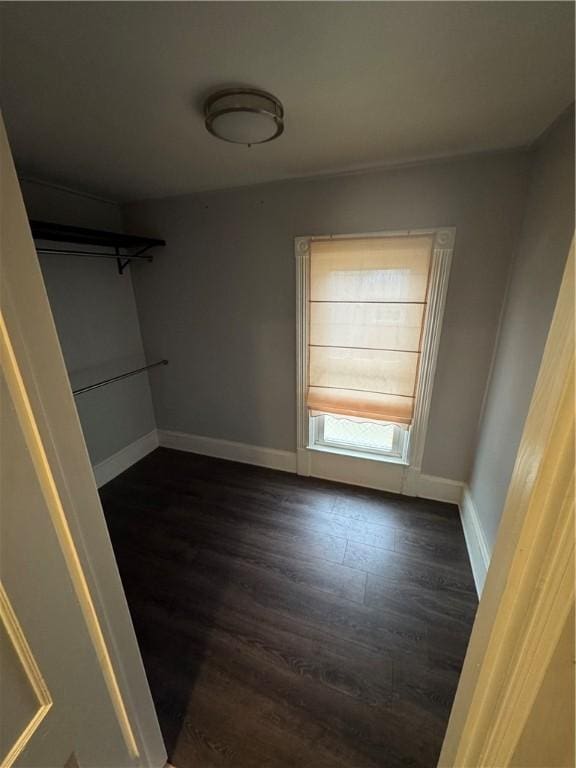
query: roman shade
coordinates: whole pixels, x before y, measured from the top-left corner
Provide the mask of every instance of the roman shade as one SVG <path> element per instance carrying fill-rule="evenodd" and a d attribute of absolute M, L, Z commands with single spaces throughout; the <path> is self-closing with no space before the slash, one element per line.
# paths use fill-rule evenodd
<path fill-rule="evenodd" d="M 307 405 L 312 415 L 330 413 L 410 425 L 413 418 L 416 384 L 421 351 L 433 242 L 432 234 L 411 236 L 373 237 L 311 241 L 310 256 L 309 355 Z"/>

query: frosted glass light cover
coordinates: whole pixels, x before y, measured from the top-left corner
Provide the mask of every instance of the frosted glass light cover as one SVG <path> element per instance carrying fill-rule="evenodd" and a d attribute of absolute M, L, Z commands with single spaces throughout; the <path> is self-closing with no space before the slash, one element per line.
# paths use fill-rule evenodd
<path fill-rule="evenodd" d="M 252 112 L 234 111 L 236 112 L 226 112 L 216 116 L 212 122 L 212 132 L 222 139 L 235 143 L 254 144 L 265 142 L 276 134 L 277 128 L 275 120 L 267 114 Z"/>

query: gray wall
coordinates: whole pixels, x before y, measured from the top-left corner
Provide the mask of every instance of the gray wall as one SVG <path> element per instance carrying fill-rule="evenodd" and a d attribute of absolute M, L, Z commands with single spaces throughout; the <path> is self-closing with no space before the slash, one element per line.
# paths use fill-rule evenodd
<path fill-rule="evenodd" d="M 444 226 L 456 226 L 457 236 L 423 466 L 426 473 L 459 480 L 467 480 L 512 252 L 519 233 L 528 171 L 528 156 L 518 151 L 336 177 L 302 180 L 134 203 L 124 207 L 127 230 L 163 236 L 169 244 L 150 267 L 134 273 L 136 297 L 148 358 L 167 356 L 171 362 L 166 374 L 153 378 L 152 389 L 158 427 L 280 449 L 295 450 L 296 436 L 295 264 L 292 245 L 294 236 Z"/>
<path fill-rule="evenodd" d="M 521 436 L 542 356 L 574 228 L 574 112 L 570 111 L 552 128 L 535 150 L 528 197 L 519 245 L 513 266 L 504 313 L 481 425 L 476 455 L 470 483 L 471 493 L 488 545 L 492 551 Z"/>
<path fill-rule="evenodd" d="M 81 386 L 141 365 L 144 355 L 130 271 L 119 277 L 114 261 L 66 256 L 40 256 L 40 262 L 50 302 L 72 386 Z M 95 465 L 155 428 L 148 376 L 142 375 L 76 397 L 76 402 L 91 460 Z M 30 181 L 20 181 L 29 217 L 64 224 L 122 231 L 121 209 L 115 204 Z M 145 264 L 134 268 L 146 268 Z"/>

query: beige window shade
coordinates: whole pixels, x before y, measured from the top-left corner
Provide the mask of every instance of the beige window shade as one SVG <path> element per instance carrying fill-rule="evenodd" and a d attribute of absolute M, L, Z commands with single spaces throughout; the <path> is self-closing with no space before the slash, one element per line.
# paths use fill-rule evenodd
<path fill-rule="evenodd" d="M 432 236 L 404 236 L 398 237 L 367 238 L 312 241 L 310 260 L 310 308 L 308 406 L 313 414 L 325 412 L 408 424 L 412 423 L 417 374 L 420 356 L 433 242 Z"/>

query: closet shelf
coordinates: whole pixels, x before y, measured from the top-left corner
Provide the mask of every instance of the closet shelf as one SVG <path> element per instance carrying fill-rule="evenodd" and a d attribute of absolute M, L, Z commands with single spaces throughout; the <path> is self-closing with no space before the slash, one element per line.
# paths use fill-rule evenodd
<path fill-rule="evenodd" d="M 138 236 L 44 222 L 33 220 L 29 221 L 34 240 L 73 244 L 77 246 L 86 246 L 110 249 L 106 251 L 96 250 L 84 250 L 80 248 L 53 248 L 42 246 L 37 247 L 37 252 L 41 254 L 68 255 L 116 259 L 120 275 L 132 260 L 141 260 L 152 261 L 152 256 L 148 253 L 151 248 L 167 245 L 165 241 L 161 239 Z"/>

